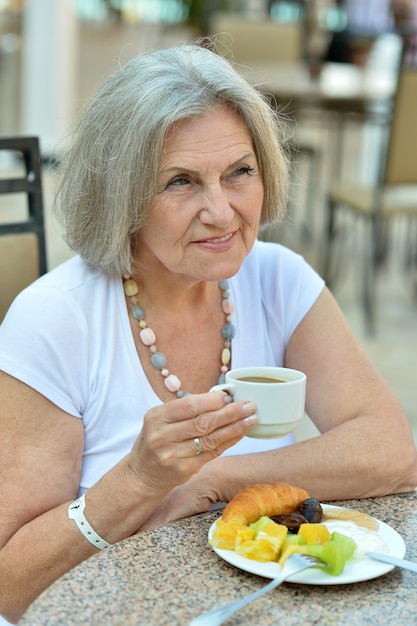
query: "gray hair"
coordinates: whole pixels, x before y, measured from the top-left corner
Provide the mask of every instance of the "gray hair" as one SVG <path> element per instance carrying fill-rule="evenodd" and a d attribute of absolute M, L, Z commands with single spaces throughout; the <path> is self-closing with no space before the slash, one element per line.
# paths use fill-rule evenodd
<path fill-rule="evenodd" d="M 180 120 L 201 115 L 223 104 L 229 105 L 240 115 L 250 132 L 264 185 L 264 200 L 261 217 L 261 225 L 269 224 L 278 218 L 285 206 L 288 182 L 287 163 L 280 142 L 276 114 L 261 94 L 252 86 L 221 56 L 201 46 L 187 43 L 176 47 L 143 54 L 133 59 L 115 73 L 99 91 L 81 116 L 70 146 L 62 162 L 61 179 L 56 210 L 64 225 L 64 237 L 69 246 L 91 265 L 110 273 L 129 274 L 132 270 L 132 253 L 135 236 L 146 220 L 156 196 L 160 159 L 165 136 L 171 125 Z"/>

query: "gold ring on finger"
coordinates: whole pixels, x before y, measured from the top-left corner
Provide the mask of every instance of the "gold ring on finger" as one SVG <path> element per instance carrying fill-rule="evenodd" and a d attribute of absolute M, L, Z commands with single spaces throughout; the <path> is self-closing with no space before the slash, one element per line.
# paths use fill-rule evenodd
<path fill-rule="evenodd" d="M 196 451 L 196 455 L 198 455 L 205 451 L 204 450 L 202 446 L 198 437 L 197 437 L 193 439 L 193 441 Z"/>

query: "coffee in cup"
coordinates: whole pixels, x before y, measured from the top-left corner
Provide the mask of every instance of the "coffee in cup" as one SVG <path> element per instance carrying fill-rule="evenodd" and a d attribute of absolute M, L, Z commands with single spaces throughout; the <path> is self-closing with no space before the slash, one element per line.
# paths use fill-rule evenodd
<path fill-rule="evenodd" d="M 247 432 L 248 437 L 267 439 L 281 437 L 293 431 L 296 426 L 303 416 L 305 407 L 306 378 L 305 374 L 297 370 L 281 367 L 257 366 L 229 370 L 225 376 L 225 383 L 213 387 L 210 391 L 225 390 L 232 396 L 234 401 L 248 400 L 256 404 L 256 413 L 258 417 L 258 424 Z"/>

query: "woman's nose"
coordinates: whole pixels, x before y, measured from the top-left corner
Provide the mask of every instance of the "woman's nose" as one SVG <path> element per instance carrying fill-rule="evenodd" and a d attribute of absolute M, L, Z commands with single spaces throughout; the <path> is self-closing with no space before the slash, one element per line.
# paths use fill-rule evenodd
<path fill-rule="evenodd" d="M 209 224 L 218 227 L 223 227 L 229 225 L 234 216 L 234 210 L 231 205 L 229 196 L 221 186 L 202 192 L 202 206 L 199 213 L 200 221 L 205 224 Z"/>

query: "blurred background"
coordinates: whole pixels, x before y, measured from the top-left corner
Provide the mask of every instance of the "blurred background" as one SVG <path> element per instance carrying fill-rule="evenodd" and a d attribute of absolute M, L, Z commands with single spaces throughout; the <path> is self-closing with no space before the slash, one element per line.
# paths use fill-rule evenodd
<path fill-rule="evenodd" d="M 364 349 L 399 396 L 417 436 L 417 162 L 411 150 L 417 142 L 417 90 L 414 70 L 417 60 L 417 0 L 25 0 L 0 0 L 0 321 L 15 294 L 40 274 L 39 257 L 43 242 L 38 229 L 43 229 L 47 270 L 71 256 L 52 214 L 59 159 L 78 113 L 108 75 L 138 53 L 201 37 L 210 46 L 225 55 L 261 90 L 281 114 L 292 177 L 291 195 L 285 219 L 259 236 L 279 242 L 301 253 L 326 279 Z M 12 193 L 13 184 L 1 184 L 8 177 L 34 178 L 15 148 L 9 155 L 1 138 L 38 136 L 41 156 L 41 218 L 33 232 L 22 232 L 32 220 L 26 192 Z M 388 181 L 395 192 L 401 187 L 401 203 L 395 202 L 389 220 L 379 204 Z M 313 435 L 315 430 L 307 417 L 297 433 L 299 439 Z M 387 165 L 393 158 L 401 171 L 395 180 L 388 180 Z M 396 118 L 402 120 L 402 135 L 398 134 Z M 399 78 L 406 69 L 408 85 Z"/>

